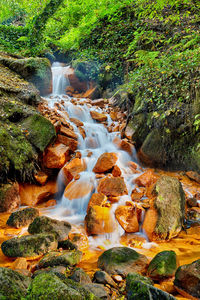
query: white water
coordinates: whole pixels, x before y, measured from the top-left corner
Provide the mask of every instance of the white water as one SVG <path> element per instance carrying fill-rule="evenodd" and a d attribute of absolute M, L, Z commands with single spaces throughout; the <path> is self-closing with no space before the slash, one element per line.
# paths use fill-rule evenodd
<path fill-rule="evenodd" d="M 89 182 L 93 184 L 94 188 L 92 192 L 86 196 L 80 199 L 69 200 L 63 195 L 58 201 L 57 206 L 45 213 L 54 218 L 62 220 L 66 220 L 73 224 L 84 224 L 84 220 L 86 213 L 88 202 L 91 196 L 96 190 L 98 183 L 95 174 L 92 170 L 96 163 L 100 155 L 106 152 L 115 152 L 118 157 L 117 165 L 120 167 L 128 190 L 128 195 L 120 197 L 120 201 L 116 204 L 112 204 L 111 214 L 111 218 L 116 218 L 113 216 L 118 205 L 125 205 L 126 201 L 131 201 L 131 193 L 134 187 L 134 179 L 141 174 L 133 174 L 127 163 L 133 161 L 138 163 L 137 157 L 134 148 L 131 156 L 126 152 L 118 149 L 113 142 L 113 138 L 120 137 L 120 132 L 109 133 L 103 124 L 96 123 L 90 116 L 90 112 L 91 106 L 86 103 L 82 104 L 87 99 L 76 100 L 80 104 L 74 105 L 71 101 L 72 98 L 63 95 L 67 85 L 69 85 L 66 74 L 69 67 L 63 67 L 58 63 L 54 63 L 52 67 L 53 79 L 53 94 L 48 98 L 49 106 L 53 107 L 56 102 L 64 101 L 64 107 L 70 118 L 73 117 L 78 119 L 84 123 L 84 129 L 86 133 L 86 137 L 84 140 L 75 124 L 71 123 L 78 137 L 78 148 L 77 150 L 81 152 L 82 156 L 86 163 L 87 167 L 86 171 L 80 173 L 80 178 L 77 182 L 77 186 L 79 182 Z M 114 245 L 118 245 L 121 237 L 125 232 L 119 224 L 113 233 L 98 236 L 97 238 L 89 237 L 90 246 L 96 247 L 105 243 L 105 240 L 110 240 L 108 248 Z M 61 170 L 58 177 L 58 185 L 61 186 L 62 178 L 62 170 Z M 102 113 L 102 109 L 93 106 L 92 109 Z M 113 122 L 107 113 L 108 122 L 108 126 Z M 89 158 L 88 156 L 88 152 L 93 152 Z M 140 232 L 140 236 L 145 234 Z M 105 114 L 105 108 L 103 112 Z"/>

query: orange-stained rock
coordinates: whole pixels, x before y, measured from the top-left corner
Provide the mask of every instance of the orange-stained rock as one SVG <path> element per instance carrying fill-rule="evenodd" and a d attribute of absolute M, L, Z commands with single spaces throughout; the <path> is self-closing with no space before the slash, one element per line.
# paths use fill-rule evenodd
<path fill-rule="evenodd" d="M 114 111 L 111 111 L 110 114 L 110 116 L 113 121 L 117 121 L 118 119 L 118 113 Z"/>
<path fill-rule="evenodd" d="M 69 232 L 69 236 L 68 236 L 71 242 L 72 242 L 77 245 L 78 249 L 78 250 L 82 251 L 88 249 L 89 245 L 88 238 L 86 232 L 85 234 L 83 233 L 79 233 Z"/>
<path fill-rule="evenodd" d="M 84 128 L 80 126 L 79 128 L 78 126 L 78 129 L 83 138 L 84 140 L 86 136 L 85 128 L 84 130 Z"/>
<path fill-rule="evenodd" d="M 114 142 L 115 146 L 119 148 L 122 140 L 118 137 L 117 136 L 113 139 L 113 144 Z"/>
<path fill-rule="evenodd" d="M 132 190 L 131 197 L 133 201 L 138 201 L 143 197 L 145 192 L 145 188 L 143 187 L 138 188 L 140 187 L 138 187 L 136 187 Z"/>
<path fill-rule="evenodd" d="M 94 206 L 95 205 L 101 206 L 105 204 L 107 200 L 107 197 L 103 194 L 98 193 L 94 193 L 93 195 L 92 193 L 92 196 L 89 201 L 87 211 L 88 213 L 89 208 Z"/>
<path fill-rule="evenodd" d="M 20 189 L 19 189 L 21 201 L 21 205 L 33 206 L 41 203 L 48 199 L 49 197 L 54 195 L 58 191 L 56 182 L 52 181 L 48 181 L 44 186 L 39 186 L 32 184 L 28 184 L 26 183 L 22 185 L 21 183 L 20 185 Z"/>
<path fill-rule="evenodd" d="M 136 162 L 130 161 L 129 160 L 128 165 L 129 167 L 134 174 L 139 173 L 138 168 L 139 168 L 138 164 L 134 163 Z"/>
<path fill-rule="evenodd" d="M 116 154 L 114 153 L 103 153 L 98 159 L 93 169 L 93 172 L 98 173 L 102 173 L 110 170 L 115 164 L 118 158 Z"/>
<path fill-rule="evenodd" d="M 146 212 L 144 220 L 142 227 L 144 231 L 150 240 L 153 240 L 154 232 L 157 222 L 158 218 L 158 214 L 156 210 L 153 208 L 151 208 Z"/>
<path fill-rule="evenodd" d="M 78 143 L 77 141 L 71 138 L 67 137 L 63 135 L 58 134 L 57 139 L 58 142 L 62 143 L 67 146 L 68 146 L 70 151 L 74 152 L 77 149 Z"/>
<path fill-rule="evenodd" d="M 67 70 L 66 78 L 69 80 L 70 84 L 70 86 L 74 88 L 74 90 L 79 92 L 81 93 L 87 91 L 87 86 L 88 86 L 86 81 L 80 81 L 76 75 L 75 76 L 75 72 L 74 69 L 71 68 Z"/>
<path fill-rule="evenodd" d="M 11 183 L 4 184 L 0 184 L 0 212 L 11 212 L 15 209 L 19 207 L 20 203 L 19 186 L 20 185 L 16 182 L 9 182 Z"/>
<path fill-rule="evenodd" d="M 113 196 L 109 196 L 108 199 L 111 203 L 117 203 L 120 199 L 120 197 Z"/>
<path fill-rule="evenodd" d="M 91 101 L 92 106 L 97 106 L 101 108 L 103 108 L 105 104 L 105 100 L 102 98 L 100 99 L 98 99 Z"/>
<path fill-rule="evenodd" d="M 85 222 L 87 233 L 90 235 L 102 234 L 109 233 L 113 232 L 116 227 L 116 222 L 113 218 L 111 214 L 110 208 L 106 207 L 96 206 L 94 206 L 89 209 L 85 219 Z"/>
<path fill-rule="evenodd" d="M 121 149 L 127 152 L 128 152 L 131 156 L 134 148 L 134 146 L 133 145 L 125 140 L 122 140 L 120 145 L 120 149 Z"/>
<path fill-rule="evenodd" d="M 120 177 L 108 177 L 108 176 L 100 180 L 97 191 L 104 194 L 107 196 L 120 196 L 128 194 L 128 193 L 124 180 L 124 178 Z"/>
<path fill-rule="evenodd" d="M 48 200 L 48 201 L 44 203 L 44 207 L 49 207 L 54 206 L 58 203 L 57 202 L 55 199 L 50 199 L 52 200 Z"/>
<path fill-rule="evenodd" d="M 134 130 L 129 124 L 126 128 L 124 133 L 126 137 L 127 138 L 131 140 L 132 140 L 132 137 L 134 133 Z"/>
<path fill-rule="evenodd" d="M 94 99 L 98 97 L 99 95 L 99 90 L 97 86 L 93 87 L 87 90 L 82 96 L 84 98 Z"/>
<path fill-rule="evenodd" d="M 115 214 L 115 216 L 117 220 L 121 226 L 126 232 L 131 233 L 138 232 L 139 230 L 139 225 L 137 215 L 136 208 L 132 206 L 120 206 L 116 209 Z"/>
<path fill-rule="evenodd" d="M 107 120 L 107 116 L 104 114 L 94 111 L 90 111 L 90 114 L 93 119 L 99 122 L 103 122 Z"/>
<path fill-rule="evenodd" d="M 73 178 L 81 172 L 85 171 L 86 169 L 86 165 L 84 160 L 79 158 L 74 158 L 64 166 L 62 170 L 65 177 L 65 179 L 67 182 L 68 183 L 73 180 Z"/>
<path fill-rule="evenodd" d="M 74 181 L 69 183 L 65 189 L 64 196 L 70 200 L 82 198 L 88 195 L 92 192 L 93 188 L 94 188 L 92 182 L 82 181 L 78 180 L 80 181 Z"/>
<path fill-rule="evenodd" d="M 22 270 L 22 269 L 26 270 L 28 266 L 26 258 L 22 257 L 18 257 L 14 262 L 12 266 L 12 269 L 14 270 L 18 269 L 16 270 Z"/>
<path fill-rule="evenodd" d="M 117 165 L 115 165 L 112 171 L 112 175 L 115 177 L 120 177 L 122 173 L 120 169 Z"/>
<path fill-rule="evenodd" d="M 76 134 L 71 130 L 63 126 L 61 126 L 60 131 L 61 134 L 71 138 L 77 140 L 78 138 L 77 134 Z"/>
<path fill-rule="evenodd" d="M 139 186 L 147 187 L 153 184 L 158 180 L 159 176 L 155 174 L 152 170 L 149 170 L 147 171 L 135 179 L 135 183 Z"/>
<path fill-rule="evenodd" d="M 187 173 L 186 171 L 186 174 L 188 177 L 189 178 L 192 180 L 197 181 L 195 182 L 200 183 L 200 175 L 196 172 L 192 171 L 188 171 Z"/>
<path fill-rule="evenodd" d="M 66 162 L 68 159 L 69 161 L 69 147 L 66 146 L 66 145 L 59 143 L 61 144 L 56 144 L 47 148 L 43 157 L 43 162 L 45 166 L 46 167 L 51 169 L 62 168 Z"/>
<path fill-rule="evenodd" d="M 71 123 L 72 122 L 77 126 L 83 126 L 84 125 L 83 122 L 75 118 L 70 118 Z"/>
<path fill-rule="evenodd" d="M 38 171 L 37 174 L 34 175 L 34 177 L 36 180 L 40 185 L 44 185 L 47 181 L 48 177 L 48 175 L 41 171 Z"/>

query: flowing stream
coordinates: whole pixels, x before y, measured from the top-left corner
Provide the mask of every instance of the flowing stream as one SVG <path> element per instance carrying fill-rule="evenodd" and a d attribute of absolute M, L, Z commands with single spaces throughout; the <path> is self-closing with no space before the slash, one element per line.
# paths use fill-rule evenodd
<path fill-rule="evenodd" d="M 53 93 L 47 99 L 50 107 L 54 107 L 54 104 L 61 100 L 64 101 L 64 107 L 70 118 L 76 118 L 83 122 L 86 135 L 84 140 L 75 124 L 71 122 L 75 132 L 78 136 L 78 147 L 77 151 L 81 152 L 82 159 L 85 161 L 87 167 L 85 171 L 80 173 L 80 179 L 76 181 L 74 188 L 70 192 L 73 194 L 83 186 L 88 183 L 93 186 L 92 192 L 83 197 L 71 200 L 67 199 L 63 194 L 58 200 L 57 206 L 52 209 L 44 212 L 51 217 L 62 220 L 66 220 L 73 224 L 79 225 L 83 225 L 88 203 L 92 193 L 97 192 L 97 183 L 96 174 L 92 171 L 100 155 L 106 152 L 112 152 L 116 153 L 118 157 L 117 164 L 121 170 L 128 190 L 128 195 L 120 197 L 120 200 L 116 203 L 112 205 L 110 218 L 114 220 L 115 218 L 114 214 L 116 209 L 119 205 L 125 205 L 126 201 L 131 201 L 131 193 L 134 187 L 134 179 L 142 174 L 142 168 L 140 174 L 134 174 L 129 166 L 130 160 L 139 164 L 134 147 L 131 156 L 125 151 L 119 150 L 113 141 L 116 137 L 120 137 L 120 132 L 109 133 L 106 127 L 102 124 L 98 123 L 92 119 L 90 112 L 91 106 L 86 103 L 82 104 L 87 99 L 81 99 L 77 102 L 80 104 L 75 105 L 71 102 L 72 98 L 62 94 L 69 83 L 66 76 L 68 67 L 64 67 L 58 63 L 54 63 L 52 67 L 53 81 Z M 95 239 L 93 237 L 89 237 L 90 245 L 94 247 L 98 246 L 108 240 L 109 240 L 109 247 L 119 244 L 120 237 L 125 233 L 119 223 L 112 233 L 101 235 Z M 58 186 L 62 187 L 63 178 L 62 169 L 58 176 Z M 106 109 L 96 108 L 92 106 L 92 110 L 105 114 Z M 107 113 L 107 118 L 108 126 L 113 122 Z M 138 232 L 139 235 L 144 235 L 144 232 Z M 62 110 L 58 112 L 62 114 Z M 147 247 L 152 243 L 148 243 Z"/>

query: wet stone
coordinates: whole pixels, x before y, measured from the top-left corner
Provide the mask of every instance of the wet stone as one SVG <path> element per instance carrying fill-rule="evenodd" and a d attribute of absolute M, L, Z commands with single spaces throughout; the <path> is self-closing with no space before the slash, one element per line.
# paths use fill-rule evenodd
<path fill-rule="evenodd" d="M 71 279 L 81 284 L 88 284 L 92 283 L 92 282 L 89 276 L 83 269 L 79 268 L 75 268 L 73 271 L 72 275 L 69 276 L 69 279 Z"/>
<path fill-rule="evenodd" d="M 13 212 L 9 217 L 7 221 L 7 225 L 12 226 L 10 227 L 18 228 L 22 227 L 27 226 L 38 216 L 39 216 L 39 212 L 36 208 L 32 208 L 30 207 L 19 211 Z"/>
<path fill-rule="evenodd" d="M 38 263 L 39 268 L 43 268 L 57 266 L 63 265 L 61 266 L 73 266 L 80 262 L 80 261 L 82 257 L 82 252 L 78 250 L 65 250 L 61 252 L 51 252 L 47 254 L 40 260 L 39 265 Z"/>

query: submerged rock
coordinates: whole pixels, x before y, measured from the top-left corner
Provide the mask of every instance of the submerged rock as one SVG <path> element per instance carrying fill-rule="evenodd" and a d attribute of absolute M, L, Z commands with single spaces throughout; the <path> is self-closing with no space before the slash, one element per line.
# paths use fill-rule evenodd
<path fill-rule="evenodd" d="M 190 264 L 180 266 L 176 272 L 175 277 L 174 284 L 179 293 L 186 297 L 193 299 L 199 299 L 200 297 L 200 259 L 195 261 Z"/>
<path fill-rule="evenodd" d="M 146 270 L 148 262 L 147 257 L 138 253 L 134 250 L 127 247 L 115 247 L 105 251 L 98 259 L 98 267 L 105 271 L 109 274 L 118 274 L 124 276 L 131 272 L 143 272 Z"/>
<path fill-rule="evenodd" d="M 4 255 L 8 257 L 30 257 L 40 255 L 48 252 L 49 251 L 57 249 L 58 242 L 55 239 L 55 235 L 48 233 L 45 234 L 40 234 L 30 235 L 19 237 L 13 238 L 2 243 L 1 248 Z"/>
<path fill-rule="evenodd" d="M 174 276 L 177 268 L 178 266 L 176 254 L 174 251 L 162 251 L 155 256 L 150 263 L 148 268 L 147 271 L 148 276 L 155 280 L 161 280 L 170 277 Z"/>
<path fill-rule="evenodd" d="M 153 207 L 148 210 L 145 216 L 143 227 L 147 235 L 150 240 L 155 240 L 170 239 L 176 236 L 180 232 L 182 228 L 185 215 L 185 195 L 181 184 L 178 179 L 171 177 L 163 175 L 157 182 L 155 186 L 154 192 L 156 196 Z"/>
<path fill-rule="evenodd" d="M 0 187 L 0 212 L 11 212 L 18 207 L 19 207 L 20 201 L 19 189 L 19 185 L 17 182 L 15 183 L 1 184 Z"/>
<path fill-rule="evenodd" d="M 31 279 L 30 278 L 23 275 L 16 271 L 10 270 L 12 269 L 4 268 L 0 267 L 0 299 L 5 300 L 9 300 L 13 299 L 20 300 L 24 298 L 26 296 L 29 284 L 31 283 Z"/>
<path fill-rule="evenodd" d="M 28 232 L 31 234 L 42 233 L 49 233 L 54 234 L 57 240 L 60 241 L 66 239 L 68 236 L 69 231 L 71 230 L 71 226 L 68 222 L 56 220 L 45 216 L 41 216 L 34 219 L 34 221 L 30 224 L 28 228 Z"/>
<path fill-rule="evenodd" d="M 61 265 L 66 266 L 73 266 L 79 263 L 82 257 L 82 252 L 78 250 L 65 250 L 61 252 L 51 252 L 45 255 L 40 261 L 38 265 L 41 269 L 42 268 L 57 266 Z"/>
<path fill-rule="evenodd" d="M 14 212 L 10 215 L 7 221 L 7 225 L 12 226 L 10 227 L 18 228 L 22 227 L 27 226 L 38 216 L 39 216 L 39 211 L 35 208 L 34 208 L 29 207 L 22 210 Z"/>

